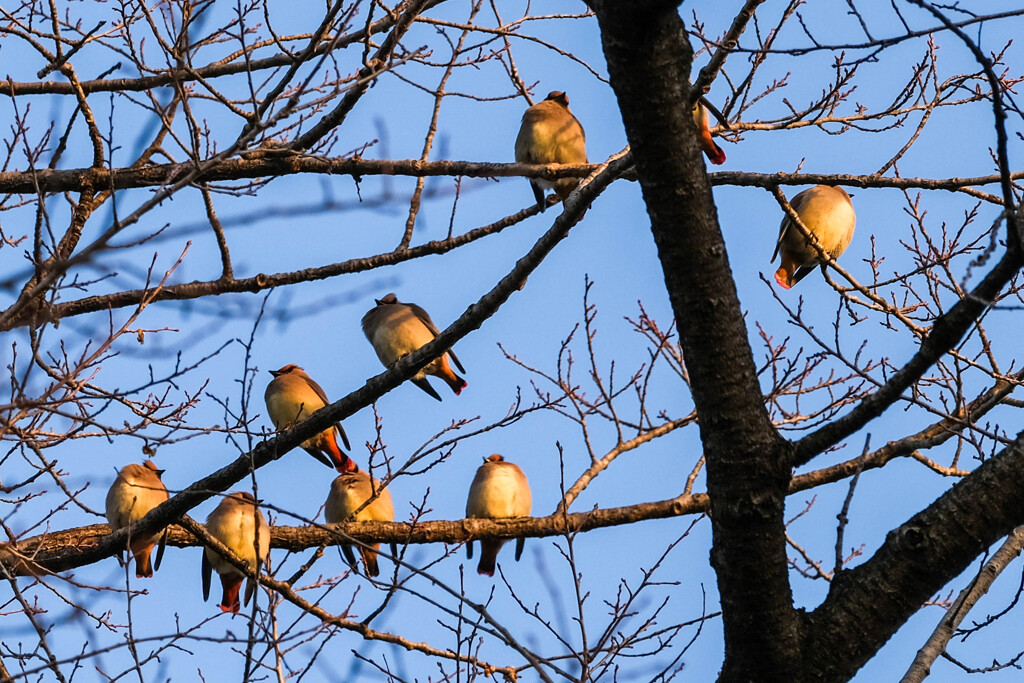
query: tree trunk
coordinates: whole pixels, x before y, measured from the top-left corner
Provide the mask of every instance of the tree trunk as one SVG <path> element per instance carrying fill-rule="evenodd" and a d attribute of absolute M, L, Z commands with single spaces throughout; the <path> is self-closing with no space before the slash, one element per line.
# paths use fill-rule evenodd
<path fill-rule="evenodd" d="M 778 436 L 764 406 L 746 330 L 691 113 L 689 77 L 692 54 L 681 19 L 672 3 L 591 2 L 598 16 L 608 68 L 632 151 L 681 339 L 705 451 L 713 533 L 712 563 L 717 574 L 722 606 L 725 638 L 725 661 L 721 675 L 722 681 L 796 681 L 800 657 L 798 621 L 789 584 L 783 512 L 791 472 L 789 443 Z"/>

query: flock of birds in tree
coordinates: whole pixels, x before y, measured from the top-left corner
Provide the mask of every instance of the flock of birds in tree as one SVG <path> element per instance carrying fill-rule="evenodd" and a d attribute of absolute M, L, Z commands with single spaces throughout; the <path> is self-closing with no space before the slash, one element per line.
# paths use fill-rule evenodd
<path fill-rule="evenodd" d="M 783 218 L 773 260 L 781 254 L 781 264 L 774 279 L 787 290 L 820 265 L 822 252 L 835 259 L 845 251 L 852 237 L 856 219 L 849 195 L 840 187 L 819 185 L 797 194 L 790 203 L 807 233 L 787 216 Z M 328 525 L 348 521 L 394 521 L 394 509 L 390 492 L 355 463 L 338 445 L 338 435 L 349 451 L 351 445 L 339 422 L 302 442 L 301 447 L 319 461 L 341 473 L 332 483 L 324 508 Z M 566 93 L 556 91 L 526 110 L 515 145 L 516 162 L 534 164 L 587 164 L 584 129 L 569 109 Z M 362 319 L 362 329 L 385 368 L 434 339 L 440 331 L 424 309 L 414 304 L 400 302 L 393 293 L 385 295 Z M 268 557 L 270 542 L 269 527 L 252 493 L 241 491 L 227 494 L 208 517 L 205 528 L 256 573 Z M 496 453 L 484 459 L 469 489 L 466 517 L 494 519 L 530 516 L 531 492 L 523 470 Z M 106 497 L 106 516 L 112 530 L 130 526 L 169 498 L 161 477 L 163 472 L 149 459 L 142 464 L 127 464 L 118 474 Z M 276 430 L 287 430 L 330 403 L 323 389 L 300 367 L 291 363 L 274 372 L 264 394 L 268 413 Z M 237 614 L 240 608 L 240 590 L 245 575 L 215 551 L 205 547 L 202 559 L 203 595 L 208 600 L 213 569 L 220 575 L 223 591 L 220 609 Z M 430 374 L 443 380 L 458 396 L 468 383 L 453 371 L 449 359 L 462 373 L 466 371 L 451 349 L 414 375 L 412 382 L 439 402 L 441 398 L 425 377 Z M 137 577 L 152 577 L 162 558 L 166 530 L 130 538 L 128 546 L 135 559 Z M 705 155 L 716 165 L 725 162 L 725 154 L 711 137 L 706 109 L 698 101 L 692 112 Z M 550 181 L 538 178 L 530 180 L 540 211 L 546 208 L 545 190 L 552 189 L 563 202 L 581 182 L 577 177 Z M 493 576 L 502 539 L 482 539 L 477 573 Z M 367 577 L 378 577 L 378 544 L 358 544 Z M 346 560 L 355 571 L 356 560 L 350 543 L 341 545 Z M 525 538 L 517 538 L 515 560 L 520 560 Z M 255 587 L 251 581 L 244 596 L 247 605 Z M 159 542 L 154 568 L 150 554 Z M 473 542 L 467 544 L 467 556 L 472 559 Z M 814 247 L 807 234 L 812 235 L 819 248 Z"/>

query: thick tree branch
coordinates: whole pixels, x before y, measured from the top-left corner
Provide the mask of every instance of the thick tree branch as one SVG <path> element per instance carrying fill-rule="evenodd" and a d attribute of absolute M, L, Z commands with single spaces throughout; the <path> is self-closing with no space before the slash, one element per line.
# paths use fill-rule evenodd
<path fill-rule="evenodd" d="M 275 153 L 236 159 L 220 160 L 197 176 L 196 182 L 212 183 L 226 181 L 259 179 L 308 173 L 313 174 L 360 177 L 382 175 L 419 177 L 438 176 L 486 178 L 505 177 L 541 178 L 554 180 L 565 177 L 585 177 L 598 168 L 597 164 L 561 164 L 539 165 L 508 163 L 457 161 L 386 160 Z M 165 186 L 196 167 L 191 162 L 112 169 L 45 169 L 0 172 L 0 194 L 35 194 L 37 190 L 44 193 L 76 192 L 88 188 L 123 190 L 136 188 Z M 759 173 L 735 171 L 722 171 L 707 174 L 713 186 L 773 187 L 827 183 L 859 188 L 923 189 L 957 191 L 977 186 L 1003 183 L 1001 175 L 928 179 L 835 173 L 821 174 Z M 1012 181 L 1024 179 L 1024 171 L 1009 175 Z M 623 177 L 632 178 L 631 174 L 624 172 Z"/>
<path fill-rule="evenodd" d="M 826 681 L 845 681 L 852 677 L 925 602 L 951 580 L 963 572 L 976 557 L 1024 522 L 1024 500 L 1017 487 L 1005 483 L 1024 480 L 1024 436 L 1018 436 L 1014 443 L 990 459 L 924 510 L 890 533 L 874 556 L 858 567 L 837 574 L 831 583 L 828 598 L 806 618 L 804 656 L 808 674 L 805 680 Z"/>
<path fill-rule="evenodd" d="M 721 680 L 750 681 L 751 672 L 761 672 L 759 680 L 792 681 L 797 670 L 799 634 L 789 583 L 783 513 L 790 475 L 788 444 L 776 432 L 763 403 L 745 325 L 689 106 L 696 96 L 688 85 L 692 53 L 678 11 L 594 0 L 591 4 L 598 16 L 611 81 L 625 125 L 679 331 L 704 446 L 714 543 L 711 560 L 717 573 L 725 633 L 725 659 Z"/>
<path fill-rule="evenodd" d="M 918 652 L 912 664 L 899 683 L 921 683 L 929 674 L 933 663 L 945 651 L 957 628 L 973 607 L 989 590 L 997 577 L 1019 556 L 1024 545 L 1024 527 L 1018 527 L 984 565 L 970 585 L 963 590 L 946 612 L 927 641 Z"/>
<path fill-rule="evenodd" d="M 997 264 L 969 294 L 959 301 L 944 314 L 936 318 L 929 333 L 914 356 L 881 387 L 865 399 L 846 415 L 833 421 L 795 442 L 794 466 L 803 465 L 828 448 L 854 433 L 881 414 L 901 397 L 903 393 L 916 383 L 933 364 L 954 347 L 973 326 L 978 318 L 988 307 L 1002 289 L 1019 271 L 1024 264 L 1024 254 L 1010 248 Z"/>
<path fill-rule="evenodd" d="M 271 526 L 271 547 L 295 552 L 321 546 L 334 546 L 346 542 L 414 544 L 439 543 L 460 543 L 483 537 L 512 538 L 557 536 L 649 520 L 702 513 L 707 509 L 708 502 L 706 494 L 693 494 L 663 501 L 647 502 L 618 508 L 598 509 L 564 515 L 559 512 L 546 517 L 495 520 L 475 519 L 418 522 L 414 524 L 397 522 L 350 522 L 334 525 L 334 529 L 324 526 Z M 13 543 L 0 544 L 0 559 L 12 572 L 21 575 L 37 574 L 41 571 L 56 573 L 92 564 L 118 552 L 105 541 L 111 533 L 107 524 L 98 524 L 43 534 Z M 192 534 L 177 525 L 168 527 L 167 545 L 180 548 L 202 546 Z"/>

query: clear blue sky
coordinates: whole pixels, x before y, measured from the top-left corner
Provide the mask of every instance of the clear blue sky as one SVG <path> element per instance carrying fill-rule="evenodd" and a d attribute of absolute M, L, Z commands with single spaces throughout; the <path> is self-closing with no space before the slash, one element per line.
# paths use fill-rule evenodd
<path fill-rule="evenodd" d="M 409 383 L 384 396 L 376 406 L 387 451 L 398 463 L 455 420 L 472 419 L 470 430 L 502 418 L 521 388 L 526 404 L 551 386 L 506 358 L 498 344 L 525 364 L 553 376 L 562 342 L 582 319 L 585 276 L 593 281 L 598 369 L 622 382 L 648 361 L 647 344 L 623 318 L 639 315 L 638 302 L 665 328 L 672 317 L 638 185 L 621 180 L 599 198 L 581 223 L 495 316 L 454 348 L 467 369 L 468 389 L 438 404 Z M 451 254 L 272 292 L 250 359 L 258 370 L 251 397 L 256 428 L 269 427 L 261 397 L 272 369 L 297 362 L 336 400 L 382 370 L 359 326 L 361 315 L 389 290 L 426 308 L 443 328 L 505 275 L 558 213 L 553 210 Z M 295 270 L 393 250 L 403 233 L 413 178 L 365 178 L 358 188 L 364 200 L 388 189 L 394 198 L 385 208 L 360 207 L 352 178 L 296 175 L 275 180 L 251 196 L 215 195 L 238 277 Z M 187 425 L 201 429 L 227 423 L 223 406 L 239 409 L 244 351 L 263 294 L 152 305 L 135 326 L 152 330 L 141 347 L 132 335 L 120 338 L 94 380 L 109 389 L 140 384 L 151 364 L 157 377 L 170 371 L 178 348 L 186 365 L 228 346 L 176 384 L 171 396 L 198 395 Z M 464 514 L 466 490 L 481 459 L 494 451 L 521 465 L 531 481 L 535 515 L 550 514 L 559 498 L 559 443 L 565 451 L 565 478 L 569 484 L 590 464 L 580 428 L 549 411 L 464 441 L 446 460 L 421 476 L 398 478 L 391 486 L 398 520 L 426 497 L 427 519 L 458 519 Z M 766 353 L 758 332 L 812 352 L 809 340 L 789 322 L 765 281 L 781 215 L 770 193 L 760 189 L 717 187 L 715 195 L 757 361 Z M 739 143 L 721 143 L 729 158 L 721 170 L 765 172 L 873 173 L 912 136 L 917 116 L 886 133 L 747 132 Z M 694 520 L 683 518 L 594 531 L 577 537 L 575 547 L 590 637 L 603 629 L 621 577 L 633 586 Z M 135 287 L 152 257 L 160 274 L 193 242 L 172 280 L 215 279 L 220 263 L 198 192 L 187 190 L 132 228 L 125 242 L 168 224 L 167 235 L 137 249 L 103 255 L 103 267 L 118 270 L 118 277 L 93 291 Z M 169 549 L 155 580 L 130 582 L 147 593 L 130 603 L 135 636 L 158 638 L 188 628 L 201 638 L 245 637 L 247 619 L 223 615 L 200 595 L 200 549 Z M 591 161 L 600 161 L 626 146 L 612 88 L 579 64 L 539 44 L 515 40 L 516 66 L 538 100 L 551 90 L 564 90 L 586 131 Z M 620 456 L 574 503 L 574 511 L 672 498 L 701 454 L 695 426 Z M 381 78 L 351 113 L 332 152 L 338 155 L 380 138 L 365 157 L 418 158 L 433 99 L 390 74 Z M 853 501 L 846 543 L 870 556 L 888 533 L 953 483 L 908 460 L 863 475 Z M 936 111 L 924 133 L 898 167 L 901 175 L 939 178 L 991 174 L 992 115 L 985 104 Z M 481 100 L 453 97 L 444 100 L 433 158 L 510 162 L 524 99 Z M 708 564 L 710 525 L 701 519 L 662 564 L 655 580 L 679 583 L 649 588 L 633 626 L 669 597 L 657 624 L 664 626 L 718 610 L 714 574 Z M 531 539 L 520 564 L 506 547 L 498 562 L 517 595 L 576 643 L 571 570 L 552 539 Z M 884 256 L 883 274 L 907 267 L 911 223 L 901 191 L 860 189 L 853 200 L 858 217 L 857 235 L 841 263 L 864 282 L 872 249 Z M 334 474 L 299 450 L 257 472 L 259 496 L 284 512 L 272 513 L 279 525 L 317 518 Z M 85 504 L 99 512 L 117 467 L 143 458 L 139 439 L 96 436 L 72 441 L 50 451 Z M 439 675 L 432 660 L 342 634 L 331 637 L 305 681 L 385 679 L 351 654 L 353 648 L 411 679 Z M 518 638 L 547 657 L 562 653 L 550 635 L 516 606 L 503 583 L 478 576 L 460 549 L 430 568 L 431 575 L 455 587 L 464 566 L 466 595 L 488 607 Z M 772 119 L 818 96 L 833 79 L 834 52 L 774 57 L 758 73 L 762 84 L 787 75 L 787 85 L 746 112 L 743 120 Z M 145 680 L 231 680 L 242 676 L 241 646 L 187 639 L 145 668 Z M 161 447 L 155 457 L 173 491 L 237 458 L 246 439 L 215 433 Z M 921 39 L 885 52 L 879 62 L 863 65 L 842 115 L 892 102 L 926 47 Z M 527 180 L 463 181 L 453 226 L 456 233 L 497 220 L 533 202 Z M 789 535 L 830 568 L 836 517 L 847 491 L 846 482 L 789 498 L 789 517 L 813 500 L 811 511 L 791 526 Z M 61 656 L 119 643 L 122 638 L 36 588 Z M 416 595 L 400 594 L 373 626 L 445 648 L 454 646 L 436 611 Z M 930 607 L 912 619 L 855 680 L 890 680 L 902 674 L 942 613 Z M 906 333 L 886 330 L 876 318 L 854 326 L 841 314 L 839 334 L 848 350 L 900 364 L 915 347 Z M 531 22 L 526 31 L 570 51 L 602 75 L 606 72 L 595 20 Z M 854 457 L 870 432 L 874 448 L 935 420 L 930 414 L 898 407 L 814 466 Z M 791 306 L 802 300 L 805 316 L 825 338 L 832 338 L 839 298 L 816 273 L 781 297 Z M 449 227 L 455 181 L 432 177 L 412 242 L 444 239 Z M 801 10 L 821 43 L 860 42 L 859 24 L 843 3 L 813 3 Z M 721 663 L 721 624 L 712 618 L 686 656 L 682 681 L 712 681 Z M 978 667 L 1016 655 L 1020 620 L 1013 613 L 990 633 L 972 639 L 965 658 Z M 325 609 L 365 617 L 385 595 L 360 577 L 350 577 L 323 598 Z M 492 60 L 477 69 L 457 69 L 447 89 L 496 99 L 512 93 L 501 66 Z M 680 417 L 693 407 L 683 383 L 663 367 L 652 384 L 646 411 Z M 929 231 L 958 227 L 975 200 L 932 191 L 921 196 Z M 71 356 L 107 329 L 106 313 L 65 321 L 44 338 L 51 353 L 67 337 Z M 128 620 L 124 594 L 76 589 L 56 580 L 59 590 L 120 625 Z M 121 142 L 115 166 L 134 158 L 140 110 L 115 97 L 112 125 Z M 323 3 L 271 8 L 275 28 L 284 33 L 313 30 Z M 289 666 L 301 667 L 323 640 L 307 616 L 284 645 Z M 367 408 L 344 422 L 359 464 L 367 464 L 366 442 L 375 440 L 374 412 Z M 62 131 L 73 103 L 31 98 L 34 141 L 52 119 Z M 683 17 L 696 11 L 712 36 L 725 30 L 737 3 L 685 3 Z M 939 81 L 977 68 L 949 35 L 940 37 Z M 130 661 L 122 648 L 86 661 L 79 677 L 96 681 L 123 671 Z M 111 560 L 73 572 L 78 583 L 124 588 L 124 572 Z M 31 81 L 42 62 L 17 46 L 1 46 L 11 78 Z M 988 320 L 1002 363 L 1013 358 L 1012 312 L 995 312 Z M 3 505 L 5 523 L 19 532 L 52 504 L 49 494 L 24 506 Z M 223 143 L 237 134 L 240 123 L 209 102 L 195 104 Z M 1010 570 L 970 618 L 1001 610 L 1015 589 L 1019 572 Z M 824 597 L 827 585 L 792 575 L 796 601 L 810 610 Z M 593 395 L 582 332 L 572 341 L 573 379 Z M 59 529 L 103 521 L 72 506 L 53 513 L 46 526 Z M 437 61 L 448 57 L 432 27 L 418 26 L 403 42 L 408 49 L 429 43 Z M 588 436 L 598 456 L 614 446 L 615 431 L 594 419 Z M 93 77 L 113 64 L 97 50 L 76 62 L 83 78 Z M 331 549 L 305 579 L 339 574 L 344 565 Z M 479 656 L 500 665 L 522 661 L 487 639 Z M 1010 33 L 1006 25 L 984 29 L 981 42 L 988 51 L 1000 49 Z M 901 32 L 887 8 L 868 26 L 876 37 Z M 406 557 L 416 565 L 436 562 L 446 548 L 415 546 Z M 123 216 L 150 197 L 149 190 L 120 193 L 117 212 Z M 645 680 L 651 669 L 641 660 L 624 660 L 620 680 Z M 273 552 L 277 577 L 288 577 L 306 559 Z M 428 15 L 464 22 L 469 4 L 452 1 Z M 25 211 L 4 217 L 5 232 L 28 232 L 33 218 Z M 403 74 L 432 88 L 440 71 L 413 65 Z M 942 660 L 932 670 L 936 681 L 967 680 L 960 670 Z M 779 47 L 807 45 L 797 22 L 788 23 Z M 782 3 L 767 2 L 759 12 L 762 31 L 775 24 Z M 89 153 L 78 141 L 61 167 L 87 166 Z M 580 11 L 583 4 L 532 3 L 534 13 Z M 0 251 L 5 273 L 24 268 L 20 250 Z M 986 229 L 999 212 L 986 204 L 968 231 Z M 5 643 L 35 642 L 23 619 L 17 634 L 5 629 Z M 105 128 L 111 98 L 99 93 L 90 97 Z M 234 10 L 227 3 L 212 10 L 205 26 L 220 25 Z M 745 73 L 746 56 L 736 55 L 726 68 L 735 81 Z M 114 22 L 111 6 L 70 10 Z M 456 607 L 420 578 L 407 586 Z M 66 207 L 54 200 L 51 213 L 57 230 L 66 225 Z M 1007 413 L 993 412 L 990 420 L 1012 433 L 1018 429 Z M 355 69 L 358 48 L 342 53 L 340 71 Z M 110 225 L 109 206 L 99 216 L 87 238 Z M 13 458 L 3 475 L 16 481 L 26 470 Z M 728 90 L 720 79 L 708 97 L 720 106 Z M 298 615 L 287 605 L 280 610 L 282 629 Z M 948 464 L 953 441 L 930 456 Z M 625 397 L 619 409 L 632 420 L 636 401 Z M 216 501 L 207 501 L 192 516 L 204 520 Z M 522 9 L 517 2 L 501 8 L 506 21 Z M 1007 62 L 1020 67 L 1020 49 L 1015 45 Z M 10 121 L 11 104 L 3 100 L 0 121 Z M 24 337 L 18 334 L 19 364 L 25 364 Z M 1012 669 L 989 680 L 1017 680 Z M 309 211 L 336 201 L 338 210 Z M 932 25 L 908 10 L 919 27 Z M 129 313 L 113 311 L 115 325 Z"/>

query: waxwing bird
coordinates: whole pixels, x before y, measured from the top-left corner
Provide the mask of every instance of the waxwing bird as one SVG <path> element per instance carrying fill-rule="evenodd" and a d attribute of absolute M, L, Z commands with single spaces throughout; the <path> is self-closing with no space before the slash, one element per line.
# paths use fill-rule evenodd
<path fill-rule="evenodd" d="M 266 388 L 265 399 L 269 415 L 276 429 L 284 430 L 307 418 L 330 402 L 322 388 L 300 367 L 294 364 L 289 364 L 276 371 L 270 371 L 274 378 Z M 351 449 L 347 436 L 339 422 L 303 442 L 300 446 L 316 459 L 341 473 L 356 466 L 338 446 L 335 434 L 340 434 L 346 448 Z"/>
<path fill-rule="evenodd" d="M 206 530 L 225 545 L 252 570 L 258 572 L 261 565 L 265 563 L 269 554 L 270 534 L 266 520 L 258 509 L 255 497 L 250 492 L 234 492 L 225 496 L 217 507 L 211 512 L 206 521 Z M 204 548 L 202 563 L 203 601 L 209 598 L 212 570 L 216 570 L 219 574 L 223 590 L 220 607 L 223 612 L 239 613 L 240 608 L 239 593 L 245 575 L 211 548 Z M 255 590 L 255 583 L 250 580 L 246 590 L 244 604 L 248 604 Z"/>
<path fill-rule="evenodd" d="M 522 118 L 522 124 L 515 143 L 515 157 L 517 162 L 535 164 L 575 164 L 588 162 L 585 146 L 585 134 L 582 126 L 568 108 L 568 97 L 564 92 L 555 91 L 548 94 L 546 99 L 528 108 Z M 580 178 L 565 178 L 554 181 L 535 178 L 530 181 L 539 209 L 544 212 L 546 206 L 544 190 L 552 188 L 563 202 L 580 183 Z"/>
<path fill-rule="evenodd" d="M 369 474 L 358 469 L 338 476 L 332 483 L 325 505 L 325 519 L 330 524 L 348 521 L 394 521 L 394 510 L 391 495 L 387 488 L 381 489 L 379 480 L 371 479 Z M 379 573 L 377 557 L 380 543 L 359 547 L 367 576 L 376 577 Z M 342 549 L 349 564 L 355 569 L 355 560 L 350 544 L 342 544 Z M 391 546 L 392 556 L 397 556 L 397 549 L 393 543 Z"/>
<path fill-rule="evenodd" d="M 150 511 L 168 499 L 168 492 L 160 477 L 163 472 L 149 459 L 142 464 L 128 464 L 121 469 L 107 494 L 105 507 L 107 520 L 112 530 L 116 530 L 129 526 L 142 518 Z M 156 568 L 159 568 L 163 553 L 166 528 L 154 534 L 136 536 L 129 539 L 129 548 L 135 558 L 137 578 L 152 577 L 154 569 L 150 561 L 151 552 L 158 538 L 160 545 L 157 553 Z"/>
<path fill-rule="evenodd" d="M 693 119 L 698 129 L 701 139 L 702 148 L 704 153 L 713 164 L 719 165 L 725 162 L 726 156 L 723 150 L 716 144 L 711 135 L 709 124 L 709 116 L 707 110 L 699 100 L 693 107 Z"/>
<path fill-rule="evenodd" d="M 799 193 L 789 202 L 808 230 L 816 239 L 824 252 L 836 259 L 846 250 L 853 236 L 856 218 L 849 194 L 841 187 L 818 185 Z M 779 238 L 771 261 L 781 253 L 781 264 L 774 277 L 779 285 L 786 289 L 790 288 L 811 272 L 821 261 L 818 253 L 787 214 L 781 222 Z"/>
<path fill-rule="evenodd" d="M 466 509 L 466 518 L 486 518 L 493 519 L 531 516 L 531 494 L 528 482 L 522 470 L 515 463 L 507 462 L 498 453 L 485 458 L 483 464 L 478 469 L 470 488 Z M 505 541 L 500 539 L 482 539 L 481 544 L 481 553 L 477 573 L 493 576 L 497 554 Z M 517 538 L 515 560 L 520 560 L 526 538 Z M 472 558 L 473 546 L 471 540 L 467 544 L 467 557 Z"/>
<path fill-rule="evenodd" d="M 376 301 L 376 306 L 366 313 L 362 319 L 363 332 L 372 345 L 378 357 L 385 367 L 389 367 L 399 359 L 430 342 L 439 334 L 439 330 L 425 310 L 415 304 L 399 302 L 393 292 Z M 453 372 L 448 362 L 448 356 L 462 373 L 466 371 L 451 349 L 423 368 L 412 378 L 412 382 L 438 401 L 443 400 L 426 379 L 427 374 L 433 375 L 445 381 L 457 396 L 468 383 Z"/>

